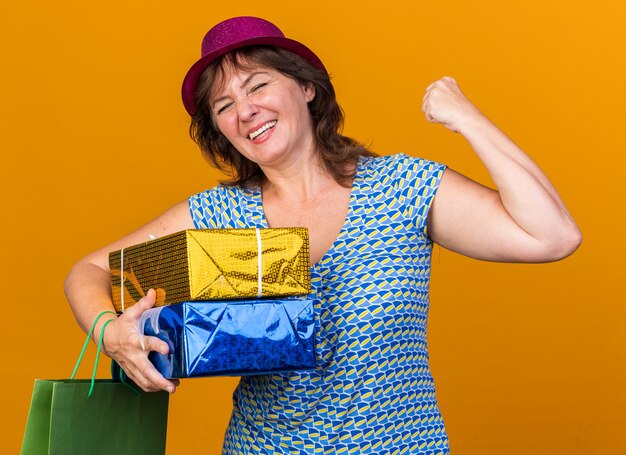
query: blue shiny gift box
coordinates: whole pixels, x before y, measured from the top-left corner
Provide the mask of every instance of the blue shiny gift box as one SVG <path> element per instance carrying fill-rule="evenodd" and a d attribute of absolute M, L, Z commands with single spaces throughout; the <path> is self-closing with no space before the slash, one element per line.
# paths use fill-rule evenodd
<path fill-rule="evenodd" d="M 311 369 L 315 369 L 315 322 L 313 300 L 300 298 L 270 299 L 186 302 L 147 310 L 142 316 L 139 322 L 140 331 L 149 336 L 155 336 L 167 342 L 171 352 L 166 355 L 155 352 L 149 354 L 150 359 L 160 373 L 167 378 L 182 378 L 219 375 L 248 375 Z"/>

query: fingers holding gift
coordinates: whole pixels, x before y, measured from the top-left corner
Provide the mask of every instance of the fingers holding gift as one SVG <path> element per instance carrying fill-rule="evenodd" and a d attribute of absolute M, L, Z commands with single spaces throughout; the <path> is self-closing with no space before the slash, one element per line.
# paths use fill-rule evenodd
<path fill-rule="evenodd" d="M 168 344 L 164 341 L 156 337 L 142 335 L 140 334 L 139 348 L 147 354 L 152 351 L 155 351 L 166 356 L 169 352 L 169 348 Z"/>
<path fill-rule="evenodd" d="M 128 358 L 116 360 L 129 378 L 138 386 L 143 390 L 147 392 L 152 392 L 164 390 L 170 393 L 174 393 L 179 382 L 178 380 L 170 380 L 166 379 L 157 371 L 149 360 L 146 352 L 135 350 L 135 353 Z"/>
<path fill-rule="evenodd" d="M 128 337 L 116 352 L 114 358 L 132 380 L 145 391 L 152 391 L 165 390 L 171 393 L 175 392 L 176 384 L 164 378 L 154 367 L 148 358 L 149 352 L 154 351 L 165 355 L 169 353 L 169 347 L 165 342 L 155 337 L 145 336 L 139 333 L 134 333 Z"/>
<path fill-rule="evenodd" d="M 114 358 L 130 379 L 142 389 L 147 392 L 165 390 L 173 394 L 179 382 L 165 379 L 156 369 L 147 357 L 152 350 L 164 355 L 169 353 L 169 348 L 167 343 L 155 337 L 145 336 L 139 333 L 135 333 L 128 337 L 127 342 L 121 345 Z"/>
<path fill-rule="evenodd" d="M 144 338 L 139 329 L 138 322 L 142 314 L 153 306 L 155 302 L 155 290 L 150 290 L 137 304 L 132 306 L 115 320 L 109 324 L 104 335 L 103 344 L 103 350 L 108 356 L 117 360 L 118 357 L 126 357 L 127 355 L 123 353 L 134 348 L 143 351 L 155 350 L 162 353 L 167 353 L 167 344 L 163 342 L 155 344 L 155 349 L 151 349 L 147 346 Z"/>
<path fill-rule="evenodd" d="M 151 308 L 155 305 L 157 297 L 157 293 L 154 289 L 150 289 L 143 298 L 140 299 L 137 303 L 126 310 L 124 314 L 130 319 L 138 319 L 143 312 Z"/>
<path fill-rule="evenodd" d="M 169 353 L 169 347 L 167 343 L 155 337 L 145 336 L 141 333 L 138 323 L 141 316 L 144 312 L 154 306 L 156 294 L 154 290 L 149 290 L 146 296 L 109 324 L 105 333 L 103 343 L 103 349 L 105 353 L 116 361 L 125 372 L 129 378 L 145 391 L 152 391 L 165 390 L 171 393 L 175 391 L 177 383 L 165 379 L 154 367 L 148 358 L 149 352 L 154 351 L 164 355 Z"/>

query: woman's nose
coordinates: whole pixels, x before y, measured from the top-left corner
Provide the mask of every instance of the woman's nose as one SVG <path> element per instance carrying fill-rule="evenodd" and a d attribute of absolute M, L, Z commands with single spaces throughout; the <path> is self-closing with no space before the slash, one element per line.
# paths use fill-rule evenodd
<path fill-rule="evenodd" d="M 241 120 L 246 121 L 253 119 L 259 111 L 258 106 L 254 103 L 247 97 L 244 97 L 238 100 L 237 105 L 238 114 Z"/>

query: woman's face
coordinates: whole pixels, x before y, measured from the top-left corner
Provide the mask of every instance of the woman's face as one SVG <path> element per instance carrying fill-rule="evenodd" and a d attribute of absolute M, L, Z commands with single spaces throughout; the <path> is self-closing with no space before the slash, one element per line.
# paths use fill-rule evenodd
<path fill-rule="evenodd" d="M 216 125 L 221 132 L 241 154 L 262 167 L 281 167 L 295 162 L 304 153 L 313 153 L 315 148 L 312 122 L 307 103 L 314 98 L 315 94 L 313 87 L 307 87 L 275 70 L 259 65 L 247 69 L 225 68 L 222 79 L 217 79 L 215 85 L 218 89 L 210 97 L 209 101 Z"/>

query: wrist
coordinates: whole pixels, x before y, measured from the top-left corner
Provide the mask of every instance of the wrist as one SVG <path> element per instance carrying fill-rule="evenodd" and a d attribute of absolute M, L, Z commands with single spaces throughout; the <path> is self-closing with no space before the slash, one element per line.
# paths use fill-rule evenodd
<path fill-rule="evenodd" d="M 97 346 L 102 334 L 102 330 L 105 323 L 109 321 L 117 319 L 117 315 L 112 312 L 108 313 L 101 313 L 101 314 L 95 321 L 91 335 L 92 340 Z M 103 351 L 107 354 L 106 344 L 105 340 L 103 338 Z M 107 332 L 111 330 L 110 325 L 107 329 Z"/>
<path fill-rule="evenodd" d="M 492 122 L 481 112 L 477 108 L 473 112 L 469 112 L 460 119 L 456 131 L 468 139 L 473 135 L 487 129 L 491 126 L 493 126 Z"/>

